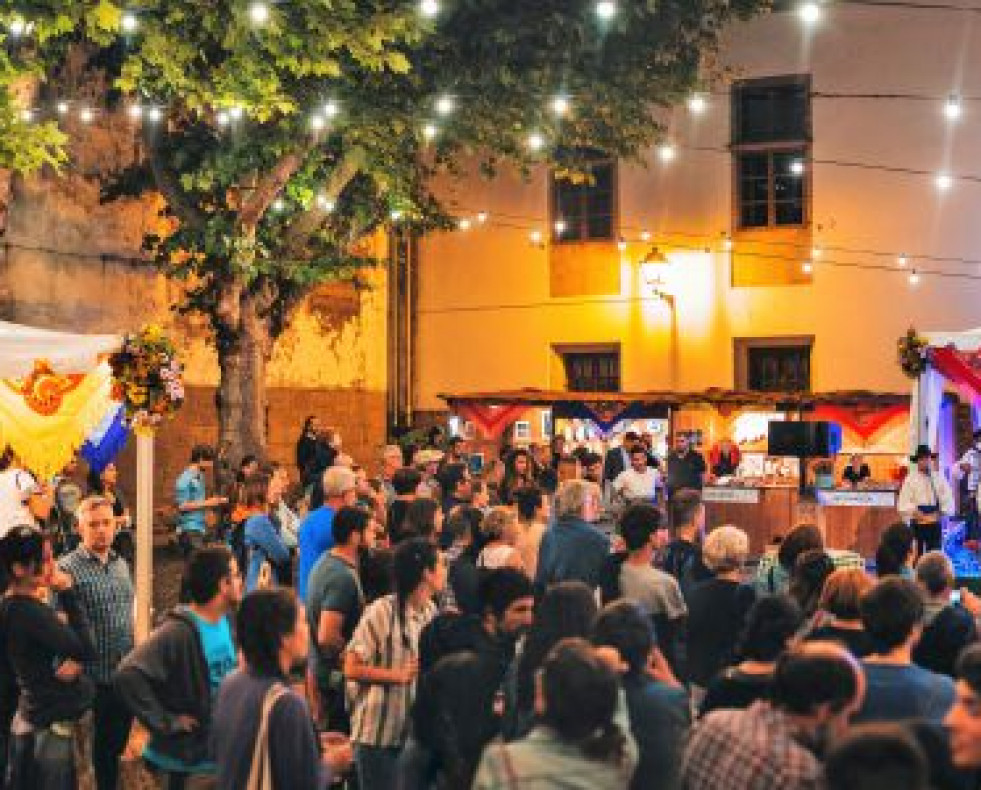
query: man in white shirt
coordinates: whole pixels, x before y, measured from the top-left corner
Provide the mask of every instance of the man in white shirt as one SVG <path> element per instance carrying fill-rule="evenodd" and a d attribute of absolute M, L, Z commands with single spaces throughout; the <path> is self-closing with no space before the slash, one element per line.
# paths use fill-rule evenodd
<path fill-rule="evenodd" d="M 981 429 L 973 432 L 973 444 L 951 469 L 952 479 L 957 480 L 965 479 L 967 492 L 967 501 L 962 503 L 962 511 L 966 514 L 965 538 L 975 540 L 979 538 L 979 479 L 981 479 Z"/>
<path fill-rule="evenodd" d="M 629 449 L 629 459 L 630 467 L 619 474 L 615 479 L 612 486 L 615 496 L 628 504 L 635 501 L 654 502 L 659 481 L 659 474 L 656 469 L 648 466 L 648 457 L 646 448 L 638 443 Z"/>
<path fill-rule="evenodd" d="M 934 550 L 942 550 L 942 517 L 953 515 L 955 510 L 953 494 L 948 483 L 938 471 L 935 464 L 936 455 L 925 445 L 920 445 L 911 459 L 915 465 L 906 477 L 899 494 L 897 508 L 901 516 L 911 523 L 916 538 L 919 556 Z"/>

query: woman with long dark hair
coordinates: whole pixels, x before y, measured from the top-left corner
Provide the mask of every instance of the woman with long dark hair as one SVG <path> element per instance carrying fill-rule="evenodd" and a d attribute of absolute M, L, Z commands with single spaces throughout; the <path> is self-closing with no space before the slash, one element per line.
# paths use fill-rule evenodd
<path fill-rule="evenodd" d="M 513 505 L 512 495 L 516 489 L 535 485 L 537 474 L 536 464 L 529 451 L 523 448 L 516 448 L 505 458 L 505 472 L 500 487 L 500 500 L 503 505 Z"/>
<path fill-rule="evenodd" d="M 276 512 L 283 493 L 281 477 L 262 471 L 251 476 L 244 484 L 243 501 L 246 506 L 256 512 L 246 520 L 244 528 L 244 544 L 247 567 L 245 590 L 249 592 L 270 582 L 285 585 L 291 584 L 290 549 L 280 533 Z M 263 579 L 263 567 L 266 563 L 272 578 Z"/>
<path fill-rule="evenodd" d="M 442 559 L 434 544 L 424 538 L 411 538 L 396 546 L 393 557 L 394 593 L 378 599 L 366 608 L 345 653 L 344 675 L 358 687 L 351 706 L 352 738 L 360 787 L 369 790 L 395 787 L 398 770 L 398 757 L 408 737 L 409 714 L 414 696 L 419 663 L 418 656 L 419 637 L 423 629 L 436 617 L 438 611 L 432 599 L 443 590 L 446 575 Z"/>
<path fill-rule="evenodd" d="M 503 732 L 506 739 L 513 740 L 524 736 L 532 729 L 535 715 L 535 676 L 545 658 L 555 645 L 563 639 L 573 637 L 588 638 L 599 610 L 595 596 L 585 583 L 571 581 L 559 583 L 549 588 L 536 609 L 534 622 L 525 640 L 523 648 L 512 664 L 505 682 L 505 713 Z"/>
<path fill-rule="evenodd" d="M 462 652 L 444 657 L 421 680 L 411 716 L 413 733 L 400 759 L 399 790 L 448 790 L 471 787 L 483 749 L 499 733 L 500 721 L 493 709 L 498 685 L 490 664 L 472 652 Z"/>
<path fill-rule="evenodd" d="M 582 638 L 563 639 L 548 654 L 536 679 L 539 722 L 527 738 L 511 743 L 496 742 L 485 750 L 473 786 L 474 790 L 496 790 L 515 787 L 561 787 L 575 790 L 625 790 L 629 785 L 637 763 L 637 747 L 630 735 L 628 716 L 617 673 L 610 665 L 616 660 L 620 674 L 625 668 L 616 651 L 609 648 L 594 648 Z"/>

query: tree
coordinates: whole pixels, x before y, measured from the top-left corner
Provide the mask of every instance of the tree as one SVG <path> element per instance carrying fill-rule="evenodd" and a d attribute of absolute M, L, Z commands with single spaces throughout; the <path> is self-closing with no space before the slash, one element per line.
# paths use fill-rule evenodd
<path fill-rule="evenodd" d="M 527 168 L 539 162 L 581 173 L 583 151 L 596 150 L 621 158 L 636 158 L 664 133 L 659 113 L 704 83 L 707 63 L 727 22 L 762 11 L 766 0 L 638 0 L 596 4 L 579 0 L 428 0 L 293 0 L 276 4 L 235 0 L 144 0 L 129 34 L 115 47 L 116 85 L 141 109 L 145 162 L 115 176 L 105 198 L 153 189 L 164 195 L 169 232 L 145 241 L 165 273 L 187 283 L 184 309 L 203 312 L 212 326 L 220 365 L 220 437 L 234 456 L 265 449 L 265 365 L 294 310 L 314 285 L 365 264 L 355 251 L 358 240 L 386 225 L 413 233 L 451 226 L 451 218 L 431 189 L 432 177 L 476 160 L 489 176 L 504 162 Z M 568 113 L 552 102 L 560 94 L 570 102 Z"/>

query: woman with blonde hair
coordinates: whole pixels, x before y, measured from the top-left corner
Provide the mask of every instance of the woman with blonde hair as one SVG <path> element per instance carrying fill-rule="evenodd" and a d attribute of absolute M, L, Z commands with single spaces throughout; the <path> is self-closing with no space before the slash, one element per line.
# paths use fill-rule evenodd
<path fill-rule="evenodd" d="M 481 533 L 484 540 L 484 545 L 478 556 L 477 563 L 478 568 L 490 570 L 501 568 L 511 568 L 525 572 L 525 567 L 521 555 L 516 546 L 519 534 L 519 523 L 517 514 L 512 508 L 501 506 L 490 509 L 481 524 Z"/>
<path fill-rule="evenodd" d="M 862 658 L 872 653 L 872 643 L 865 631 L 861 620 L 859 606 L 861 598 L 874 584 L 873 579 L 861 568 L 843 568 L 834 571 L 825 582 L 819 603 L 819 610 L 827 617 L 823 623 L 805 636 L 809 640 L 833 641 L 844 645 L 856 658 Z"/>

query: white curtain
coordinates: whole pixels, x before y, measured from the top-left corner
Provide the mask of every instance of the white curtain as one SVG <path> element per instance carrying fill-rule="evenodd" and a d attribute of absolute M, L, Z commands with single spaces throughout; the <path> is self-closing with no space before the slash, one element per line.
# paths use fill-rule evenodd
<path fill-rule="evenodd" d="M 941 406 L 944 390 L 944 378 L 931 367 L 913 383 L 910 416 L 911 421 L 910 440 L 911 454 L 919 444 L 927 444 L 933 451 L 938 448 Z"/>

